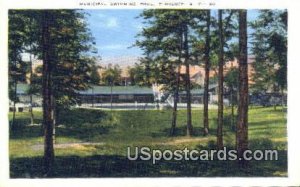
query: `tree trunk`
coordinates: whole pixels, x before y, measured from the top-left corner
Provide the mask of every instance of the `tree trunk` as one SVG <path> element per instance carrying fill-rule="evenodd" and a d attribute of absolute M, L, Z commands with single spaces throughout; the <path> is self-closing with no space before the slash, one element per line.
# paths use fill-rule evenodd
<path fill-rule="evenodd" d="M 186 23 L 184 26 L 183 36 L 184 38 L 183 42 L 185 67 L 186 67 L 186 74 L 185 78 L 186 86 L 185 84 L 186 90 L 187 108 L 187 136 L 191 136 L 192 134 L 192 124 L 191 107 L 191 93 L 190 91 L 191 87 L 190 80 L 189 63 L 189 57 L 188 40 L 188 27 Z"/>
<path fill-rule="evenodd" d="M 284 105 L 285 107 L 284 98 L 284 89 L 285 88 L 281 87 L 281 100 L 282 110 L 284 113 Z"/>
<path fill-rule="evenodd" d="M 217 145 L 218 149 L 222 149 L 223 147 L 223 86 L 224 78 L 223 73 L 224 53 L 224 42 L 223 35 L 222 10 L 219 10 L 218 13 L 219 21 L 218 19 L 219 31 L 219 54 L 218 73 L 218 117 L 217 136 Z"/>
<path fill-rule="evenodd" d="M 231 87 L 230 95 L 231 99 L 231 129 L 234 129 L 234 110 L 233 95 L 233 88 Z"/>
<path fill-rule="evenodd" d="M 112 113 L 112 107 L 113 97 L 112 93 L 113 83 L 111 81 L 111 88 L 110 93 L 111 91 L 110 104 L 110 109 Z"/>
<path fill-rule="evenodd" d="M 146 61 L 145 66 L 145 72 L 146 82 L 146 86 L 150 86 L 151 85 L 150 78 L 150 72 L 151 72 L 149 63 L 150 62 Z M 148 52 L 146 57 L 147 61 L 149 57 L 150 59 L 149 55 L 150 56 Z"/>
<path fill-rule="evenodd" d="M 170 136 L 174 136 L 175 132 L 175 130 L 177 122 L 177 106 L 179 99 L 179 93 L 180 81 L 181 65 L 182 47 L 182 32 L 180 32 L 180 44 L 179 51 L 178 64 L 176 78 L 176 87 L 174 95 L 174 102 L 172 118 L 172 123 L 170 132 Z"/>
<path fill-rule="evenodd" d="M 43 13 L 42 22 L 42 42 L 43 74 L 43 82 L 42 86 L 43 98 L 43 116 L 44 138 L 44 171 L 46 176 L 51 175 L 54 159 L 53 136 L 53 119 L 51 114 L 52 106 L 51 98 L 52 96 L 51 73 L 51 47 L 50 40 L 51 42 L 50 35 L 49 26 L 51 18 L 50 17 L 50 12 L 45 10 Z"/>
<path fill-rule="evenodd" d="M 207 135 L 209 132 L 209 123 L 208 108 L 209 90 L 209 80 L 210 62 L 210 57 L 209 59 L 210 53 L 210 24 L 211 20 L 210 15 L 210 10 L 207 10 L 207 19 L 206 24 L 207 28 L 206 33 L 205 54 L 205 71 L 204 88 L 203 105 L 204 105 L 203 118 L 204 132 L 203 130 L 204 135 Z"/>
<path fill-rule="evenodd" d="M 179 94 L 179 89 L 180 73 L 180 64 L 178 67 L 178 71 L 176 77 L 176 89 L 174 95 L 174 100 L 172 116 L 172 123 L 170 131 L 170 136 L 174 136 L 177 122 L 177 106 Z"/>
<path fill-rule="evenodd" d="M 53 121 L 53 134 L 52 132 L 53 144 L 57 143 L 56 142 L 56 138 L 55 140 L 56 136 L 55 137 L 56 132 L 57 118 L 56 112 L 57 110 L 56 106 L 57 108 L 55 101 L 56 101 L 54 95 L 52 94 L 51 100 L 52 106 L 51 105 L 52 109 L 51 107 L 51 113 Z"/>
<path fill-rule="evenodd" d="M 236 136 L 236 144 L 238 156 L 240 158 L 242 158 L 243 154 L 248 148 L 248 84 L 247 49 L 247 11 L 245 10 L 239 10 L 239 93 L 238 112 L 238 116 Z M 243 159 L 239 161 L 239 162 L 242 167 L 245 167 L 248 163 Z"/>
<path fill-rule="evenodd" d="M 94 84 L 92 87 L 92 108 L 94 108 Z"/>
<path fill-rule="evenodd" d="M 15 77 L 14 80 L 14 94 L 13 109 L 13 115 L 11 128 L 13 132 L 15 129 L 15 123 L 16 109 L 17 92 L 17 82 Z"/>
<path fill-rule="evenodd" d="M 31 90 L 29 94 L 30 100 L 30 105 L 29 110 L 30 114 L 31 124 L 34 124 L 34 120 L 33 109 L 32 97 L 33 97 L 32 95 L 32 91 Z M 33 71 L 32 66 L 32 57 L 30 53 L 30 60 L 29 58 L 30 64 L 30 79 L 29 77 L 30 86 L 32 86 Z"/>
<path fill-rule="evenodd" d="M 276 107 L 276 101 L 275 97 L 271 96 L 271 102 L 273 103 L 271 103 L 273 106 L 275 112 L 277 108 L 276 109 L 277 105 Z M 273 92 L 276 93 L 277 92 L 277 88 L 274 82 L 273 87 Z"/>

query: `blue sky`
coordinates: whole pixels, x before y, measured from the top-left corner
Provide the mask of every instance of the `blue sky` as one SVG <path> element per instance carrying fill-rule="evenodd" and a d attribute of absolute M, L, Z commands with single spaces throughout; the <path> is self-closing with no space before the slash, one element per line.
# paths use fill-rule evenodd
<path fill-rule="evenodd" d="M 139 31 L 141 31 L 143 25 L 143 21 L 140 17 L 139 19 L 135 18 L 143 11 L 140 9 L 109 9 L 101 10 L 85 10 L 91 15 L 87 17 L 88 19 L 88 23 L 94 37 L 95 37 L 99 55 L 104 59 L 109 58 L 115 58 L 125 56 L 142 56 L 142 51 L 136 47 L 130 48 L 135 42 L 135 37 Z M 249 10 L 248 13 L 248 21 L 254 20 L 257 15 L 257 10 Z"/>
<path fill-rule="evenodd" d="M 86 11 L 91 15 L 88 18 L 88 22 L 93 35 L 95 37 L 99 55 L 103 58 L 121 56 L 140 56 L 142 53 L 142 51 L 136 47 L 128 49 L 135 43 L 135 37 L 142 28 L 142 19 L 135 18 L 143 11 L 141 10 L 132 10 L 134 9 L 126 10 L 122 10 L 114 9 L 112 10 L 90 10 Z"/>

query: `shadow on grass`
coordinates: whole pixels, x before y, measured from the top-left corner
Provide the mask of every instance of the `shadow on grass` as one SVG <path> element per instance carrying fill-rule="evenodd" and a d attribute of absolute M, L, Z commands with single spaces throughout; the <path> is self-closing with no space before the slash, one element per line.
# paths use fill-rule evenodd
<path fill-rule="evenodd" d="M 286 151 L 279 151 L 279 161 L 251 161 L 246 169 L 241 169 L 235 161 L 190 161 L 159 161 L 155 165 L 150 161 L 144 161 L 140 160 L 134 161 L 130 161 L 125 157 L 113 155 L 99 155 L 86 157 L 70 156 L 57 156 L 55 159 L 54 172 L 51 177 L 114 177 L 214 177 L 221 176 L 219 177 L 245 176 L 258 177 L 279 175 L 282 174 L 282 176 L 286 175 L 287 169 L 287 155 Z M 21 158 L 11 159 L 10 164 L 10 178 L 38 178 L 43 177 L 42 172 L 42 157 L 34 157 L 32 158 Z"/>
<path fill-rule="evenodd" d="M 89 139 L 99 135 L 106 134 L 109 132 L 109 128 L 111 128 L 116 122 L 114 117 L 103 111 L 96 110 L 78 109 L 71 110 L 65 110 L 61 111 L 57 120 L 57 124 L 64 127 L 56 127 L 56 136 L 63 136 L 73 138 L 78 138 L 84 140 L 89 140 Z M 39 137 L 43 136 L 43 128 L 41 125 L 29 126 L 30 122 L 30 119 L 22 116 L 23 117 L 16 118 L 13 130 L 10 127 L 10 139 L 25 139 Z M 40 124 L 42 123 L 42 119 L 36 119 L 34 123 Z"/>
<path fill-rule="evenodd" d="M 98 137 L 101 135 L 108 134 L 109 132 L 109 127 L 104 127 L 100 126 L 94 127 L 84 126 L 86 127 L 76 128 L 68 128 L 60 129 L 56 131 L 56 136 L 59 137 L 65 137 L 79 139 L 83 141 L 91 141 L 93 138 Z"/>
<path fill-rule="evenodd" d="M 187 132 L 187 128 L 186 125 L 180 125 L 178 128 L 178 125 L 175 129 L 174 134 L 172 137 L 176 137 L 178 136 L 183 137 L 181 136 L 186 136 Z M 209 119 L 209 126 L 210 124 L 209 135 L 211 135 L 216 136 L 217 118 L 213 118 Z M 204 137 L 204 131 L 203 124 L 201 124 L 200 128 L 197 124 L 197 126 L 193 126 L 193 137 Z M 229 125 L 231 121 L 230 120 L 230 116 L 224 116 L 224 122 L 223 131 L 226 132 L 235 132 L 235 129 L 231 129 L 233 128 Z M 166 128 L 165 128 L 159 132 L 152 133 L 151 136 L 154 137 L 163 137 L 170 136 L 170 127 Z"/>
<path fill-rule="evenodd" d="M 151 133 L 151 137 L 157 138 L 160 137 L 166 137 L 170 136 L 170 128 L 165 128 L 160 131 L 158 132 L 153 132 Z M 179 126 L 181 127 L 176 127 L 174 133 L 175 134 L 171 137 L 176 137 L 178 136 L 183 137 L 181 136 L 186 136 L 187 132 L 187 127 L 185 126 Z M 203 128 L 201 127 L 193 127 L 193 136 L 203 136 Z"/>
<path fill-rule="evenodd" d="M 66 110 L 61 112 L 59 117 L 58 124 L 64 125 L 64 128 L 58 128 L 56 135 L 62 137 L 74 138 L 83 140 L 88 141 L 95 137 L 98 137 L 99 135 L 108 134 L 110 129 L 118 122 L 113 120 L 116 118 L 109 113 L 102 111 L 98 110 L 78 109 L 74 109 L 72 110 Z"/>
<path fill-rule="evenodd" d="M 93 124 L 94 123 L 99 123 L 102 119 L 107 117 L 108 115 L 109 114 L 105 112 L 100 110 L 80 109 L 73 109 L 71 110 L 63 110 L 59 112 L 58 121 L 57 123 L 59 124 L 63 124 L 63 125 L 75 127 L 79 126 L 79 128 L 82 124 L 87 123 Z"/>
<path fill-rule="evenodd" d="M 43 135 L 43 130 L 41 125 L 29 126 L 30 122 L 30 119 L 26 118 L 16 118 L 14 124 L 14 125 L 13 129 L 10 123 L 10 134 L 9 132 L 10 139 L 21 139 L 34 138 L 39 137 Z M 37 124 L 43 123 L 41 119 L 36 119 L 35 122 Z"/>
<path fill-rule="evenodd" d="M 286 123 L 286 120 L 282 119 L 278 119 L 276 120 L 265 120 L 254 122 L 249 122 L 249 126 L 253 127 L 254 126 L 262 126 L 268 124 L 268 125 L 273 124 L 279 124 Z"/>

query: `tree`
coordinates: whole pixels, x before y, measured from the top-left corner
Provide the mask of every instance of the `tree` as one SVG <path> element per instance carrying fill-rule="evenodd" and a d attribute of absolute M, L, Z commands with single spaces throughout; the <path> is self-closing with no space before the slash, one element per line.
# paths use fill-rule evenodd
<path fill-rule="evenodd" d="M 174 67 L 178 69 L 180 65 L 177 66 L 175 61 L 169 60 L 174 56 L 175 59 L 178 53 L 180 54 L 178 40 L 183 36 L 178 29 L 171 30 L 170 28 L 176 28 L 177 20 L 179 19 L 174 19 L 174 22 L 167 22 L 167 19 L 172 16 L 178 18 L 175 12 L 171 10 L 166 11 L 156 10 L 145 10 L 141 15 L 150 25 L 143 30 L 138 36 L 143 38 L 136 42 L 136 45 L 142 49 L 146 57 L 142 59 L 142 63 L 145 64 L 148 69 L 152 71 L 151 76 L 147 75 L 150 80 L 147 81 L 156 84 L 160 84 L 164 85 L 164 90 L 169 91 L 173 94 L 174 98 L 173 112 L 170 133 L 171 136 L 174 135 L 176 125 L 177 107 L 177 98 L 176 91 L 178 86 L 177 82 L 179 74 L 175 75 L 178 76 L 175 78 L 173 73 L 169 73 L 174 71 Z M 174 77 L 175 83 L 170 79 Z M 175 37 L 170 35 L 175 32 Z M 176 63 L 181 64 L 181 61 Z M 166 68 L 167 65 L 171 68 Z M 167 73 L 168 69 L 170 71 Z"/>
<path fill-rule="evenodd" d="M 92 100 L 92 107 L 94 107 L 94 87 L 95 85 L 99 85 L 100 83 L 100 76 L 98 72 L 98 69 L 99 67 L 95 65 L 93 65 L 91 71 L 90 75 L 91 79 L 90 82 L 92 89 L 92 94 L 93 92 L 92 97 L 93 97 Z"/>
<path fill-rule="evenodd" d="M 184 64 L 186 69 L 185 76 L 185 82 L 186 90 L 185 88 L 187 100 L 187 136 L 191 136 L 192 134 L 193 128 L 192 123 L 191 104 L 191 93 L 190 72 L 189 68 L 190 64 L 190 57 L 188 43 L 189 43 L 188 38 L 189 30 L 187 21 L 183 21 L 182 28 L 183 26 L 183 48 L 184 52 L 183 56 L 184 60 Z M 188 12 L 184 12 L 184 16 L 186 16 L 190 13 Z"/>
<path fill-rule="evenodd" d="M 10 59 L 11 64 L 10 69 L 11 75 L 18 70 L 18 79 L 13 76 L 10 77 L 10 82 L 14 82 L 15 89 L 17 81 L 22 79 L 27 72 L 24 63 L 21 58 L 21 53 L 24 52 L 28 53 L 43 61 L 42 74 L 42 79 L 37 76 L 33 76 L 31 66 L 32 60 L 29 61 L 30 69 L 30 93 L 36 92 L 40 89 L 42 90 L 43 104 L 43 123 L 45 143 L 44 150 L 44 171 L 47 176 L 51 175 L 54 158 L 54 154 L 53 143 L 55 135 L 55 124 L 60 108 L 66 108 L 76 102 L 78 91 L 87 89 L 89 86 L 91 69 L 95 63 L 95 58 L 88 53 L 93 47 L 92 38 L 85 21 L 85 14 L 77 10 L 15 10 L 10 12 L 10 37 L 9 41 Z"/>
<path fill-rule="evenodd" d="M 235 122 L 234 107 L 237 102 L 237 98 L 238 80 L 238 73 L 239 73 L 237 68 L 233 67 L 229 69 L 224 78 L 224 82 L 225 84 L 228 88 L 230 93 L 230 97 L 231 113 L 231 128 L 234 129 L 235 129 Z"/>
<path fill-rule="evenodd" d="M 176 80 L 176 85 L 174 91 L 174 102 L 172 116 L 172 122 L 170 131 L 170 135 L 173 136 L 175 133 L 175 129 L 177 125 L 177 106 L 179 99 L 180 84 L 181 80 L 180 74 L 181 70 L 181 65 L 182 53 L 181 55 L 182 47 L 182 34 L 180 29 L 179 37 L 180 41 L 179 42 L 179 52 L 177 65 Z"/>
<path fill-rule="evenodd" d="M 109 65 L 104 71 L 102 74 L 102 81 L 107 85 L 118 85 L 120 83 L 121 77 L 121 71 L 122 71 L 118 65 L 114 65 L 114 66 Z"/>
<path fill-rule="evenodd" d="M 145 75 L 144 75 L 145 80 L 144 80 L 146 85 L 149 86 L 151 86 L 151 84 L 153 81 L 153 74 L 151 70 L 151 66 L 152 62 L 151 64 L 152 58 L 151 60 L 150 54 L 146 54 L 146 57 L 144 58 L 140 58 L 140 61 L 143 66 L 144 64 L 144 69 Z"/>
<path fill-rule="evenodd" d="M 204 61 L 205 74 L 204 81 L 204 95 L 203 100 L 204 108 L 203 117 L 204 131 L 204 135 L 207 135 L 209 132 L 208 108 L 209 90 L 209 84 L 215 82 L 215 78 L 211 79 L 210 80 L 209 73 L 211 70 L 215 71 L 216 75 L 218 75 L 219 80 L 223 80 L 223 75 L 222 71 L 225 59 L 227 60 L 232 59 L 232 52 L 230 48 L 230 44 L 233 43 L 231 38 L 235 37 L 235 29 L 236 29 L 233 17 L 236 13 L 232 10 L 220 10 L 221 14 L 219 14 L 220 18 L 218 17 L 210 16 L 210 11 L 205 11 L 205 14 L 201 14 L 199 11 L 197 17 L 199 20 L 194 28 L 197 28 L 199 34 L 194 38 L 196 45 L 194 47 L 195 53 L 201 55 L 195 55 L 196 61 Z M 222 117 L 223 111 L 221 104 L 223 105 L 223 99 L 219 99 L 218 125 L 220 123 L 218 130 L 219 134 L 217 139 L 221 142 L 222 138 L 222 134 L 221 129 L 223 121 Z M 223 97 L 223 81 L 219 81 L 218 84 L 220 92 L 218 92 L 219 97 Z M 199 62 L 197 64 L 201 65 Z"/>
<path fill-rule="evenodd" d="M 31 10 L 27 10 L 22 13 L 24 13 L 24 17 L 23 17 L 26 21 L 26 27 L 23 28 L 26 33 L 26 39 L 24 44 L 25 48 L 24 52 L 25 52 L 29 55 L 28 64 L 28 68 L 26 72 L 30 73 L 29 74 L 29 89 L 27 90 L 27 94 L 29 94 L 30 100 L 30 105 L 29 109 L 31 121 L 31 124 L 34 124 L 33 104 L 33 95 L 38 93 L 38 90 L 36 90 L 34 84 L 33 84 L 35 76 L 34 77 L 33 68 L 33 61 L 34 55 L 38 49 L 38 46 L 35 38 L 34 38 L 38 33 L 38 29 L 37 21 L 33 16 L 37 17 L 37 12 Z"/>
<path fill-rule="evenodd" d="M 31 124 L 34 124 L 34 120 L 33 107 L 33 94 L 32 90 L 34 89 L 29 88 L 28 93 L 30 97 L 30 106 L 29 110 L 30 112 Z M 30 68 L 29 73 L 30 74 L 29 77 L 30 75 L 29 80 L 29 84 L 32 85 L 33 79 L 33 74 L 32 59 L 32 55 L 30 54 L 29 64 Z"/>
<path fill-rule="evenodd" d="M 90 53 L 96 53 L 94 46 L 95 42 L 87 26 L 85 12 L 74 10 L 60 10 L 62 11 L 55 12 L 56 20 L 54 36 L 55 48 L 55 58 L 56 64 L 54 67 L 53 81 L 55 97 L 56 113 L 59 114 L 59 110 L 63 108 L 67 108 L 71 105 L 77 103 L 77 99 L 78 91 L 85 90 L 90 87 L 92 71 L 95 70 L 95 64 L 97 57 Z"/>
<path fill-rule="evenodd" d="M 250 25 L 254 30 L 252 37 L 252 45 L 251 51 L 255 56 L 255 61 L 253 62 L 253 66 L 255 73 L 253 79 L 256 82 L 250 87 L 255 92 L 265 92 L 270 91 L 277 92 L 280 90 L 283 99 L 284 94 L 284 90 L 286 90 L 287 82 L 287 10 L 261 10 L 257 20 L 250 23 Z"/>
<path fill-rule="evenodd" d="M 11 125 L 12 131 L 13 129 L 14 131 L 15 127 L 14 121 L 15 123 L 16 101 L 17 103 L 19 99 L 17 95 L 17 86 L 18 82 L 25 82 L 26 76 L 26 64 L 22 59 L 22 54 L 24 50 L 24 43 L 26 42 L 27 38 L 27 34 L 25 30 L 24 29 L 26 26 L 26 21 L 23 14 L 19 14 L 18 11 L 14 10 L 10 10 L 9 13 L 9 32 L 8 49 L 9 55 L 8 53 L 9 63 L 9 97 L 10 99 L 13 103 L 13 116 Z"/>
<path fill-rule="evenodd" d="M 148 82 L 147 81 L 147 71 L 149 71 L 148 69 L 146 72 L 146 68 L 142 65 L 144 64 L 138 64 L 136 63 L 133 67 L 129 67 L 128 70 L 129 75 L 131 84 L 134 85 L 138 85 L 140 86 L 145 85 L 149 86 Z M 149 80 L 149 77 L 148 78 Z"/>
<path fill-rule="evenodd" d="M 143 37 L 142 41 L 138 41 L 136 45 L 142 48 L 148 56 L 151 54 L 155 56 L 153 63 L 164 69 L 162 76 L 164 79 L 159 83 L 168 82 L 168 84 L 164 88 L 170 91 L 174 98 L 173 115 L 170 134 L 173 134 L 176 124 L 177 104 L 180 85 L 179 86 L 181 76 L 180 71 L 181 66 L 185 65 L 185 73 L 183 78 L 185 83 L 185 87 L 187 102 L 187 134 L 189 137 L 192 133 L 191 98 L 190 88 L 191 89 L 189 66 L 192 62 L 192 55 L 191 51 L 192 37 L 193 32 L 189 30 L 195 23 L 196 11 L 188 10 L 147 10 L 142 13 L 142 17 L 146 20 L 148 20 L 148 25 L 139 36 Z M 170 75 L 168 77 L 163 75 Z"/>
<path fill-rule="evenodd" d="M 247 58 L 248 60 L 247 51 L 247 10 L 239 10 L 239 60 L 238 58 L 239 66 L 239 92 L 238 113 L 238 117 L 236 135 L 236 140 L 237 154 L 238 158 L 243 158 L 244 151 L 245 152 L 248 148 L 248 67 Z M 240 160 L 240 162 L 239 162 L 242 166 L 246 166 L 246 160 Z"/>
<path fill-rule="evenodd" d="M 218 149 L 222 149 L 223 147 L 223 123 L 224 125 L 223 116 L 223 111 L 224 107 L 223 103 L 224 93 L 224 71 L 223 73 L 224 65 L 226 60 L 232 60 L 234 55 L 233 56 L 234 51 L 232 51 L 231 47 L 234 43 L 233 38 L 236 34 L 235 31 L 236 29 L 234 21 L 235 21 L 234 16 L 236 12 L 237 11 L 231 10 L 219 10 L 218 13 L 218 30 L 217 28 L 218 44 L 217 55 L 215 56 L 218 56 L 218 91 L 218 115 L 217 138 L 217 145 Z"/>
<path fill-rule="evenodd" d="M 223 147 L 223 84 L 224 78 L 223 74 L 224 58 L 224 47 L 223 28 L 223 12 L 220 8 L 220 10 L 218 10 L 218 15 L 219 35 L 219 54 L 218 72 L 218 117 L 217 136 L 217 145 L 218 149 L 222 149 Z"/>
<path fill-rule="evenodd" d="M 34 119 L 32 108 L 32 95 L 37 93 L 35 89 L 33 89 L 32 84 L 34 76 L 32 69 L 32 65 L 33 55 L 36 55 L 38 50 L 38 43 L 40 39 L 39 37 L 36 37 L 41 35 L 38 23 L 38 18 L 41 17 L 38 11 L 30 10 L 9 10 L 9 42 L 10 74 L 17 74 L 19 75 L 10 76 L 10 83 L 9 85 L 11 96 L 16 95 L 16 89 L 13 90 L 12 88 L 17 88 L 16 84 L 19 82 L 29 82 L 29 89 L 27 90 L 30 100 L 30 105 L 29 109 L 31 120 L 31 124 L 33 124 L 33 117 Z M 15 99 L 11 99 L 12 101 L 17 99 L 17 96 Z M 12 81 L 17 78 L 17 81 Z M 14 112 L 13 117 L 14 119 L 15 114 Z M 13 60 L 14 61 L 14 68 L 13 65 Z M 27 76 L 29 73 L 29 79 Z M 25 58 L 28 56 L 30 58 Z M 15 85 L 12 83 L 15 82 Z M 18 59 L 18 61 L 14 60 Z"/>
<path fill-rule="evenodd" d="M 42 15 L 42 48 L 43 70 L 43 83 L 42 87 L 43 97 L 43 116 L 44 136 L 45 140 L 44 141 L 44 160 L 45 174 L 48 175 L 50 174 L 53 166 L 54 158 L 53 133 L 53 117 L 52 113 L 53 109 L 53 96 L 51 80 L 52 72 L 53 61 L 52 60 L 53 46 L 51 42 L 50 34 L 51 20 L 53 18 L 50 11 L 45 10 Z"/>
<path fill-rule="evenodd" d="M 43 54 L 43 104 L 45 135 L 45 152 L 44 156 L 46 164 L 45 165 L 46 170 L 51 171 L 51 165 L 53 154 L 52 152 L 55 135 L 55 126 L 59 118 L 60 110 L 69 108 L 69 106 L 76 103 L 78 91 L 84 90 L 89 88 L 91 80 L 91 71 L 95 64 L 95 57 L 90 54 L 90 51 L 93 51 L 93 45 L 94 43 L 91 34 L 87 28 L 87 24 L 85 20 L 85 15 L 83 12 L 75 10 L 45 10 L 42 22 L 43 27 L 42 34 L 43 38 L 42 42 Z M 50 164 L 46 165 L 49 160 Z"/>
<path fill-rule="evenodd" d="M 203 102 L 204 106 L 203 113 L 204 135 L 207 135 L 209 132 L 209 124 L 208 115 L 208 111 L 209 87 L 209 81 L 210 63 L 210 30 L 211 18 L 210 14 L 211 14 L 210 10 L 207 10 L 207 21 L 206 19 L 207 25 L 206 35 L 205 52 L 205 74 L 204 87 L 204 91 Z"/>
<path fill-rule="evenodd" d="M 91 80 L 90 79 L 90 84 L 95 85 L 99 85 L 100 83 L 101 78 L 100 77 L 98 70 L 99 67 L 95 65 L 92 65 L 90 76 Z"/>
<path fill-rule="evenodd" d="M 112 96 L 113 86 L 116 84 L 120 82 L 121 76 L 121 70 L 119 66 L 117 65 L 116 64 L 113 68 L 111 65 L 103 72 L 102 77 L 103 77 L 103 81 L 104 81 L 106 85 L 110 85 L 111 91 L 111 95 L 110 100 L 111 110 L 112 110 L 113 94 Z"/>

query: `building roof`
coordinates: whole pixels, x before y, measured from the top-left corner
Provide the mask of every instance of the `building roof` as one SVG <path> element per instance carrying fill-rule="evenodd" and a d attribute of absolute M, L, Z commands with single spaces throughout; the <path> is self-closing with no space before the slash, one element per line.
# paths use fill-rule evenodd
<path fill-rule="evenodd" d="M 153 94 L 152 88 L 147 87 L 131 86 L 113 86 L 112 89 L 112 94 Z M 109 86 L 94 86 L 93 89 L 89 89 L 85 91 L 81 91 L 78 93 L 87 95 L 100 94 L 106 94 L 110 95 L 111 93 L 111 87 Z"/>
<path fill-rule="evenodd" d="M 151 87 L 130 86 L 113 86 L 112 89 L 112 94 L 116 95 L 117 94 L 124 94 L 122 95 L 130 94 L 134 95 L 143 94 L 153 94 L 153 91 Z M 93 89 L 89 89 L 84 91 L 79 91 L 79 94 L 87 95 L 91 95 L 95 94 L 95 95 L 99 94 L 106 95 L 110 95 L 111 93 L 111 87 L 109 86 L 94 86 Z M 29 84 L 19 83 L 17 86 L 17 93 L 20 94 L 26 94 L 26 92 L 29 86 L 27 85 Z M 203 89 L 200 89 L 196 88 L 198 89 L 192 89 L 191 92 L 193 94 L 203 94 Z M 213 84 L 209 86 L 209 89 L 213 89 L 217 87 L 217 84 Z"/>
<path fill-rule="evenodd" d="M 153 92 L 152 88 L 148 87 L 132 86 L 113 86 L 112 89 L 112 94 L 116 95 L 117 94 L 130 94 L 134 95 L 143 94 L 153 94 Z M 80 94 L 89 95 L 94 95 L 92 94 L 98 95 L 96 94 L 110 95 L 111 93 L 111 87 L 109 86 L 94 86 L 94 89 L 89 89 L 85 91 L 81 91 L 79 92 Z M 202 89 L 192 89 L 191 92 L 193 94 L 203 94 L 204 90 Z M 213 89 L 217 87 L 217 84 L 213 84 L 209 86 L 209 89 Z"/>

